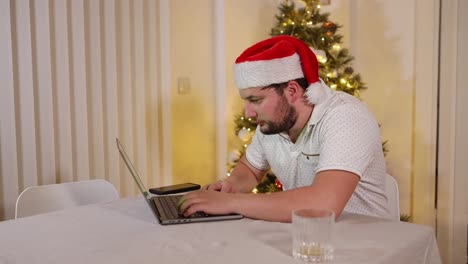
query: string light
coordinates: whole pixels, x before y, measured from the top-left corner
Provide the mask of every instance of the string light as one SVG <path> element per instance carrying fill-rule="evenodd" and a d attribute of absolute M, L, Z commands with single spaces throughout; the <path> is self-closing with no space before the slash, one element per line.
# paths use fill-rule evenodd
<path fill-rule="evenodd" d="M 320 9 L 321 7 L 321 5 L 317 5 L 317 8 Z"/>
<path fill-rule="evenodd" d="M 341 47 L 339 44 L 334 44 L 332 47 L 333 50 L 338 51 L 342 48 Z"/>
<path fill-rule="evenodd" d="M 325 63 L 327 61 L 327 57 L 321 56 L 317 56 L 317 60 L 322 63 Z"/>

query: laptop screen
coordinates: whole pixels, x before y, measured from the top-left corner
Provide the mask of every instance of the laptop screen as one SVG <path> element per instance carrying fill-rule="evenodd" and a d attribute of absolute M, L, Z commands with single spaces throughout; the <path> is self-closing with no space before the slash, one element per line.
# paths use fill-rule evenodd
<path fill-rule="evenodd" d="M 116 138 L 116 141 L 118 149 L 123 159 L 131 173 L 132 177 L 133 177 L 138 187 L 146 199 L 149 200 L 150 198 L 146 188 L 140 178 L 136 170 L 130 160 L 126 152 L 120 142 L 118 138 Z"/>

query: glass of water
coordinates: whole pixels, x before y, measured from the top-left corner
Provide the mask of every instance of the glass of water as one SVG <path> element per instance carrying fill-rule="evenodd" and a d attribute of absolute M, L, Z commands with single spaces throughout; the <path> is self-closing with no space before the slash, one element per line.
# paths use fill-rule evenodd
<path fill-rule="evenodd" d="M 294 258 L 314 263 L 330 263 L 333 259 L 333 253 L 332 234 L 335 217 L 333 210 L 309 209 L 299 209 L 292 212 L 292 237 L 293 242 L 292 253 Z"/>

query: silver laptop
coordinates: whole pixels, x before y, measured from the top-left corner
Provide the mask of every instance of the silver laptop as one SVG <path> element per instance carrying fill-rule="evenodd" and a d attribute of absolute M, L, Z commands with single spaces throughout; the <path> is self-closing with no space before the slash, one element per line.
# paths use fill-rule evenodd
<path fill-rule="evenodd" d="M 149 206 L 158 220 L 160 224 L 164 225 L 185 223 L 202 222 L 210 221 L 229 220 L 240 219 L 244 217 L 238 214 L 220 215 L 209 215 L 202 212 L 198 212 L 188 217 L 178 214 L 177 203 L 182 195 L 150 196 L 128 156 L 118 138 L 116 138 L 117 146 L 120 154 L 131 174 L 134 180 Z"/>

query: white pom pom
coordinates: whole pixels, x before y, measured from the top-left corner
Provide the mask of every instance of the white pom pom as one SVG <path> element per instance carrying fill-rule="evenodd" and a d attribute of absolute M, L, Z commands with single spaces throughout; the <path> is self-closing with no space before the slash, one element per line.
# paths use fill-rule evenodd
<path fill-rule="evenodd" d="M 315 53 L 313 54 L 315 54 L 318 61 L 322 63 L 325 63 L 327 60 L 326 52 L 322 50 L 315 49 L 312 47 L 309 48 Z"/>
<path fill-rule="evenodd" d="M 308 88 L 307 87 L 306 95 L 307 99 L 310 104 L 317 105 L 326 100 L 329 95 L 332 92 L 330 88 L 320 79 L 320 81 L 310 84 Z"/>

